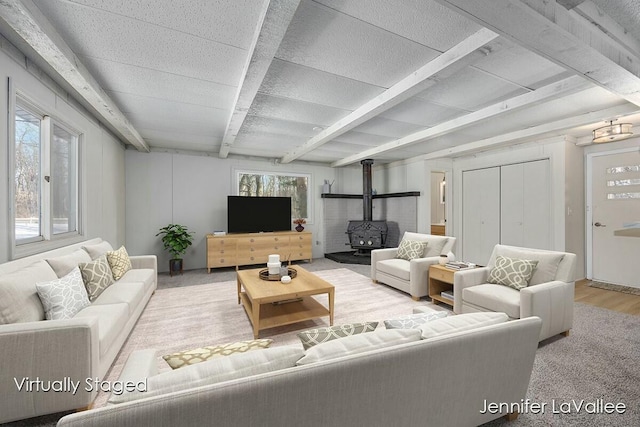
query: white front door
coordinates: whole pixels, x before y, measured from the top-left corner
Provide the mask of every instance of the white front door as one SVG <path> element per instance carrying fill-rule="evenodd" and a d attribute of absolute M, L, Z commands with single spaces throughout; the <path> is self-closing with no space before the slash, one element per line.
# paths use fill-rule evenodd
<path fill-rule="evenodd" d="M 594 155 L 591 159 L 591 224 L 592 241 L 591 250 L 592 280 L 630 286 L 640 287 L 640 151 L 634 151 L 603 155 Z"/>

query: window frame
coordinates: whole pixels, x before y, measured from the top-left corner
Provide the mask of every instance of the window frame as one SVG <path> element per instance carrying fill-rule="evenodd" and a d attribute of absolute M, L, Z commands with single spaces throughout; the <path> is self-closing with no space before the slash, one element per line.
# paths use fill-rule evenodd
<path fill-rule="evenodd" d="M 16 259 L 50 250 L 81 241 L 84 237 L 84 232 L 83 169 L 82 164 L 85 133 L 72 125 L 70 121 L 48 111 L 45 104 L 37 101 L 22 90 L 14 89 L 10 78 L 9 89 L 8 152 L 8 205 L 9 209 L 8 232 L 10 247 L 10 259 Z M 15 160 L 16 152 L 15 127 L 16 109 L 17 105 L 35 115 L 42 117 L 40 139 L 40 236 L 17 240 L 15 230 L 16 221 L 15 190 Z M 45 176 L 50 176 L 51 156 L 51 150 L 54 125 L 72 134 L 76 137 L 74 161 L 74 188 L 76 193 L 75 202 L 75 216 L 76 230 L 68 231 L 56 234 L 53 230 L 53 204 L 51 200 L 51 186 L 42 186 Z"/>
<path fill-rule="evenodd" d="M 313 201 L 312 190 L 313 186 L 312 181 L 312 174 L 308 173 L 288 172 L 274 171 L 251 169 L 235 169 L 234 178 L 234 182 L 233 195 L 240 196 L 240 175 L 244 174 L 261 175 L 269 175 L 289 177 L 303 177 L 307 179 L 307 217 L 304 218 L 307 224 L 313 224 Z M 292 216 L 292 220 L 297 218 Z"/>

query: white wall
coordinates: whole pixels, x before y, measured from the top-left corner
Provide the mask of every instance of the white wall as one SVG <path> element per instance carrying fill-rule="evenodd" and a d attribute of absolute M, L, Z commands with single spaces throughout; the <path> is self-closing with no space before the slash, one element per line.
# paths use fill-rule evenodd
<path fill-rule="evenodd" d="M 236 170 L 273 171 L 283 173 L 311 173 L 310 191 L 312 195 L 311 209 L 312 215 L 304 229 L 313 232 L 313 257 L 323 257 L 324 253 L 321 189 L 325 179 L 335 182 L 331 192 L 341 192 L 345 182 L 340 169 L 304 163 L 274 164 L 268 160 L 222 159 L 201 155 L 159 152 L 143 153 L 127 149 L 125 159 L 127 181 L 126 190 L 126 245 L 132 252 L 155 254 L 159 257 L 159 271 L 168 271 L 168 254 L 163 250 L 161 241 L 155 235 L 160 228 L 172 223 L 182 224 L 195 233 L 194 243 L 185 254 L 185 269 L 206 268 L 206 234 L 219 230 L 227 230 L 227 195 L 238 194 L 233 187 Z"/>
<path fill-rule="evenodd" d="M 14 89 L 21 91 L 52 115 L 80 131 L 83 135 L 83 144 L 81 148 L 81 175 L 83 186 L 81 190 L 81 206 L 85 224 L 84 235 L 72 240 L 77 241 L 95 237 L 101 237 L 116 246 L 124 244 L 125 226 L 125 181 L 124 170 L 125 150 L 123 145 L 99 124 L 91 114 L 73 100 L 47 76 L 32 64 L 0 35 L 0 134 L 2 138 L 0 144 L 0 168 L 3 172 L 0 176 L 0 262 L 8 261 L 11 256 L 11 244 L 8 235 L 10 225 L 8 192 L 11 184 L 7 171 L 8 159 L 8 108 L 9 92 L 7 83 L 10 77 Z M 48 243 L 47 249 L 70 243 L 69 241 Z"/>

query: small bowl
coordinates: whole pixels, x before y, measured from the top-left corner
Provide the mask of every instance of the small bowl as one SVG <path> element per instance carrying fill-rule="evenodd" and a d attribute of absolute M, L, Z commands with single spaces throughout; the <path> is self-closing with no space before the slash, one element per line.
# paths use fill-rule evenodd
<path fill-rule="evenodd" d="M 287 284 L 291 282 L 292 281 L 291 277 L 287 275 L 288 276 L 283 276 L 281 277 L 281 281 L 283 284 Z"/>

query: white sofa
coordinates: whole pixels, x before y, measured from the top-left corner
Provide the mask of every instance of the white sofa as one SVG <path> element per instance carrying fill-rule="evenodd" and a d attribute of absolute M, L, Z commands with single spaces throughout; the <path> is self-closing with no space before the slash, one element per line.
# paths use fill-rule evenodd
<path fill-rule="evenodd" d="M 423 257 L 410 260 L 401 259 L 397 258 L 397 248 L 390 248 L 371 250 L 371 279 L 375 282 L 383 283 L 407 293 L 416 301 L 422 297 L 428 295 L 429 267 L 439 262 L 440 255 L 445 255 L 453 251 L 456 241 L 456 237 L 433 235 L 409 232 L 405 232 L 402 239 L 427 242 L 427 246 Z"/>
<path fill-rule="evenodd" d="M 92 303 L 70 319 L 60 320 L 45 320 L 44 310 L 37 293 L 35 282 L 54 280 L 58 277 L 48 260 L 57 265 L 78 261 L 87 262 L 93 260 L 82 247 L 94 248 L 93 252 L 106 250 L 112 246 L 98 238 L 0 265 L 0 349 L 0 359 L 2 363 L 0 382 L 0 423 L 90 406 L 97 394 L 97 390 L 85 391 L 86 378 L 104 378 L 155 289 L 157 285 L 157 261 L 155 256 L 130 256 L 132 267 L 122 278 L 108 288 Z M 48 381 L 67 381 L 60 386 L 66 387 L 73 381 L 82 381 L 76 393 L 69 391 L 38 391 L 36 382 L 32 391 L 27 391 L 28 381 L 45 381 L 42 385 L 46 388 Z M 22 389 L 17 386 L 25 379 Z"/>
<path fill-rule="evenodd" d="M 542 327 L 539 339 L 540 341 L 561 333 L 567 336 L 573 325 L 574 307 L 576 254 L 503 245 L 496 245 L 486 267 L 460 271 L 454 275 L 454 312 L 459 314 L 477 312 L 504 312 L 512 319 L 516 319 L 536 316 L 542 319 Z M 498 284 L 487 283 L 489 273 L 496 263 L 496 256 L 539 261 L 528 286 L 520 290 Z"/>
<path fill-rule="evenodd" d="M 358 353 L 298 366 L 287 367 L 215 383 L 203 384 L 202 377 L 193 372 L 213 371 L 207 364 L 224 364 L 237 368 L 239 358 L 255 358 L 256 353 L 283 350 L 290 346 L 273 348 L 216 359 L 157 375 L 156 351 L 133 352 L 123 370 L 120 381 L 146 381 L 150 394 L 158 391 L 150 386 L 156 376 L 165 376 L 164 385 L 173 388 L 151 397 L 138 396 L 139 400 L 127 401 L 65 416 L 58 423 L 59 427 L 91 426 L 95 427 L 156 425 L 177 426 L 196 426 L 205 425 L 279 427 L 296 426 L 314 427 L 407 426 L 476 426 L 507 414 L 505 410 L 497 413 L 481 413 L 486 403 L 519 402 L 525 398 L 536 352 L 541 321 L 536 317 L 507 322 L 507 316 L 501 313 L 476 313 L 470 315 L 454 316 L 429 322 L 440 336 L 429 335 L 425 340 L 425 331 L 401 330 L 419 333 L 409 342 L 396 343 L 385 348 L 361 347 Z M 376 331 L 320 344 L 304 352 L 301 347 L 293 348 L 292 356 L 300 365 L 302 354 L 306 358 L 314 348 L 333 343 L 338 347 L 345 346 L 344 341 L 365 336 L 371 343 L 376 340 Z M 500 324 L 475 323 L 476 329 L 453 332 L 446 325 L 453 323 L 471 325 L 466 316 L 476 319 L 499 319 Z"/>

